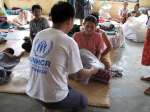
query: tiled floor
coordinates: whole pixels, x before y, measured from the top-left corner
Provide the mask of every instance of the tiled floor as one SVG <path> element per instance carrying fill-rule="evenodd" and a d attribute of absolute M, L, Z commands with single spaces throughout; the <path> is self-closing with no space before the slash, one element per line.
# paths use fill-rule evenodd
<path fill-rule="evenodd" d="M 143 94 L 144 89 L 145 89 L 150 86 L 150 84 L 145 82 L 142 82 L 139 77 L 143 76 L 150 75 L 150 67 L 141 66 L 140 61 L 143 45 L 142 43 L 136 43 L 130 42 L 128 41 L 125 48 L 124 55 L 120 64 L 120 65 L 124 70 L 124 76 L 121 78 L 114 79 L 111 81 L 110 90 L 111 107 L 109 109 L 105 109 L 93 107 L 89 107 L 89 112 L 150 112 L 150 96 L 147 96 Z M 28 97 L 23 95 L 19 95 L 9 94 L 0 93 L 0 112 L 42 112 L 42 109 L 40 105 L 35 101 Z"/>

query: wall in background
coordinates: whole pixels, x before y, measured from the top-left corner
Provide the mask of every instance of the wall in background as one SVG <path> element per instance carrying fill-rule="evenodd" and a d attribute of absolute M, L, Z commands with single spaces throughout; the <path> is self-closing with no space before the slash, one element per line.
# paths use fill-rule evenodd
<path fill-rule="evenodd" d="M 112 6 L 110 12 L 111 16 L 115 18 L 116 16 L 117 18 L 118 11 L 122 6 L 122 2 L 117 2 L 110 1 L 106 2 L 108 3 Z M 94 0 L 96 1 L 94 5 L 93 11 L 97 12 L 97 10 L 98 12 L 101 6 L 104 2 L 105 1 L 98 0 Z M 139 0 L 140 6 L 145 7 L 150 7 L 150 0 Z M 136 3 L 133 3 L 129 2 L 128 8 L 130 9 L 134 9 L 133 8 L 135 4 Z"/>
<path fill-rule="evenodd" d="M 30 8 L 32 8 L 30 7 L 34 4 L 40 4 L 41 5 L 43 9 L 43 13 L 46 14 L 48 14 L 50 10 L 50 9 L 53 5 L 54 4 L 59 1 L 61 0 L 4 0 L 4 1 L 9 8 L 15 7 Z"/>
<path fill-rule="evenodd" d="M 9 8 L 16 7 L 30 8 L 32 5 L 37 3 L 41 5 L 43 9 L 44 14 L 48 14 L 50 10 L 50 9 L 53 5 L 54 4 L 59 1 L 61 1 L 59 0 L 4 0 L 6 4 Z M 111 11 L 110 9 L 111 16 L 116 17 L 118 13 L 118 11 L 122 6 L 122 2 L 116 2 L 108 1 L 108 3 L 112 5 Z M 98 11 L 100 8 L 103 2 L 103 1 L 98 0 L 94 0 L 97 2 L 95 2 L 93 11 Z M 140 4 L 141 6 L 150 7 L 150 0 L 139 0 L 140 2 Z M 134 3 L 129 3 L 129 8 L 132 9 L 133 9 L 134 5 L 136 4 Z M 62 1 L 66 1 L 67 0 L 60 0 Z"/>
<path fill-rule="evenodd" d="M 148 7 L 150 7 L 150 0 L 139 0 L 141 6 Z"/>

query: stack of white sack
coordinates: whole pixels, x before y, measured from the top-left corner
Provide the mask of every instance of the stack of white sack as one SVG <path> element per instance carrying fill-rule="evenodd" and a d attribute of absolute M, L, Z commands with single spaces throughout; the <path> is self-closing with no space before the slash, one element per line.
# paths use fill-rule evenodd
<path fill-rule="evenodd" d="M 130 39 L 136 42 L 144 42 L 144 40 L 146 32 L 146 27 L 147 29 L 146 24 L 148 18 L 147 15 L 142 14 L 138 17 L 129 17 L 127 21 L 123 24 L 123 32 L 124 36 L 128 39 Z"/>

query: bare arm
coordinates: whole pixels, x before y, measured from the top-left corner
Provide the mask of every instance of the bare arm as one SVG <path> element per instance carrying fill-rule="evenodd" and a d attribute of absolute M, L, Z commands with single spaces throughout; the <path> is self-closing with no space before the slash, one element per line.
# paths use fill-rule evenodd
<path fill-rule="evenodd" d="M 110 60 L 111 59 L 107 58 L 109 53 L 112 49 L 112 46 L 105 32 L 101 30 L 100 31 L 102 34 L 103 39 L 106 45 L 106 49 L 105 50 L 102 54 L 100 58 L 99 56 L 99 60 L 105 65 L 105 69 L 111 69 L 111 65 Z"/>
<path fill-rule="evenodd" d="M 20 58 L 25 54 L 25 51 L 23 51 L 17 56 L 15 57 Z"/>
<path fill-rule="evenodd" d="M 23 52 L 25 51 L 21 52 L 18 56 L 10 54 L 11 53 L 3 52 L 4 53 L 8 56 L 13 59 L 16 58 L 21 58 L 24 54 L 26 52 Z"/>
<path fill-rule="evenodd" d="M 78 78 L 83 79 L 84 79 L 93 75 L 97 73 L 98 71 L 98 69 L 91 67 L 93 68 L 87 69 L 84 68 L 77 72 L 78 73 L 70 74 L 73 76 L 77 76 L 78 74 Z"/>
<path fill-rule="evenodd" d="M 107 48 L 106 49 L 102 54 L 102 56 L 106 56 L 104 55 L 108 54 L 108 51 L 109 53 L 112 49 L 112 46 L 105 32 L 102 32 L 102 36 Z"/>

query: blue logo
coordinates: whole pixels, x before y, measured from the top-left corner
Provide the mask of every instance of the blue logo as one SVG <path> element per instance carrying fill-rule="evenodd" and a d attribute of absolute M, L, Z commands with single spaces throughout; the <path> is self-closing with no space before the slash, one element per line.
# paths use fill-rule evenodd
<path fill-rule="evenodd" d="M 39 40 L 39 39 L 35 42 L 35 46 L 34 50 L 35 56 L 43 58 L 44 57 L 48 55 L 48 52 L 49 54 L 52 49 L 53 47 L 53 42 L 52 41 L 48 42 L 47 42 L 43 40 Z"/>

